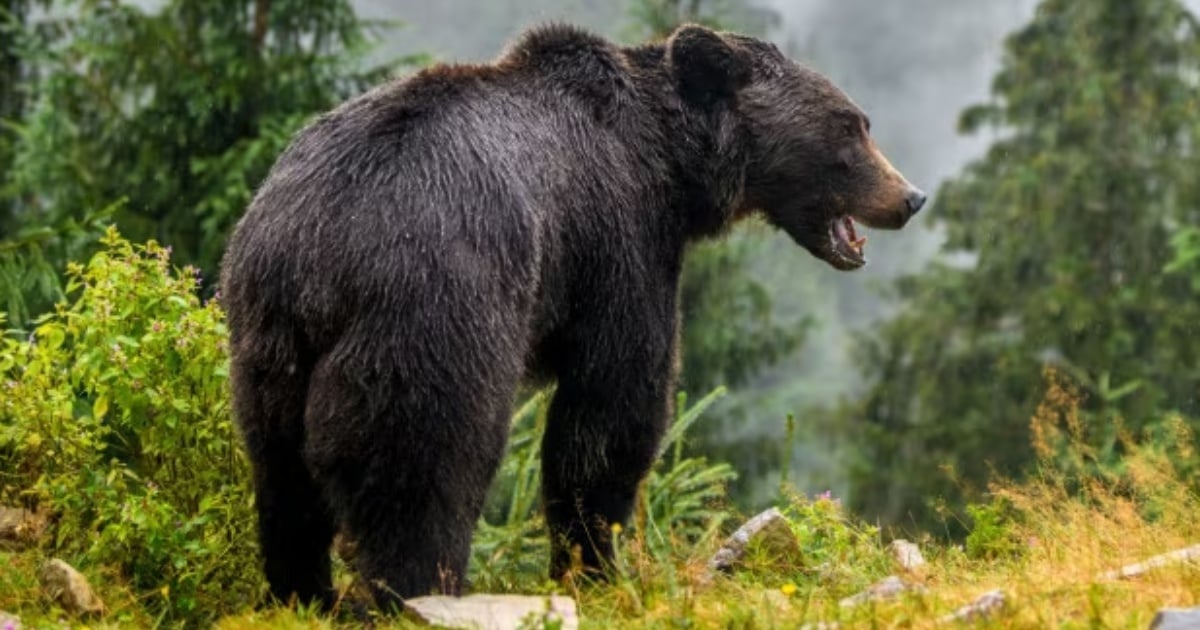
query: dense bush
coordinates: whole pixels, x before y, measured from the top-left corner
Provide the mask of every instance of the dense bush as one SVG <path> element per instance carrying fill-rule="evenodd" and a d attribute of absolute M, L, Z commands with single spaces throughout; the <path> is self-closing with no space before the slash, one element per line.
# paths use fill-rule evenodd
<path fill-rule="evenodd" d="M 68 293 L 73 300 L 41 319 L 29 337 L 4 339 L 0 354 L 0 452 L 6 460 L 0 492 L 7 501 L 18 500 L 52 514 L 56 523 L 50 549 L 82 563 L 118 567 L 137 592 L 151 594 L 151 606 L 167 620 L 200 621 L 255 600 L 259 591 L 249 476 L 230 417 L 227 387 L 226 331 L 221 310 L 213 303 L 202 304 L 196 295 L 200 279 L 191 268 L 171 270 L 168 250 L 153 243 L 134 247 L 110 228 L 103 240 L 103 249 L 85 266 L 68 267 Z"/>

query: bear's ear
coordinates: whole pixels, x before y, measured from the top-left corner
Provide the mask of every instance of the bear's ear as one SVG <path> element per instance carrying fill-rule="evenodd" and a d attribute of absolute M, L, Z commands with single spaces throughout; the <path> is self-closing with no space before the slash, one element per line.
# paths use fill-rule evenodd
<path fill-rule="evenodd" d="M 718 34 L 707 28 L 695 25 L 684 25 L 675 31 L 667 43 L 667 58 L 685 100 L 700 104 L 710 104 L 717 101 L 729 99 L 750 80 L 750 66 L 745 54 L 735 49 Z"/>

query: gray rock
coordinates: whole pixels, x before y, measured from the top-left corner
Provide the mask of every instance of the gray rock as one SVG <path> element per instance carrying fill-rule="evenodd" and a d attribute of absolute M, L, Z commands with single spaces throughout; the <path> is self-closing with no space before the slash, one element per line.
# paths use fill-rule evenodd
<path fill-rule="evenodd" d="M 562 630 L 577 630 L 579 623 L 575 601 L 569 597 L 477 594 L 459 598 L 447 596 L 430 596 L 405 600 L 405 616 L 417 622 L 442 627 L 468 630 L 515 630 L 519 628 L 542 628 L 548 623 L 557 623 Z"/>
<path fill-rule="evenodd" d="M 762 544 L 774 554 L 800 556 L 799 544 L 786 519 L 777 508 L 771 508 L 752 518 L 732 534 L 712 557 L 708 564 L 710 571 L 731 572 L 743 559 L 751 544 Z"/>
<path fill-rule="evenodd" d="M 1198 544 L 1152 557 L 1142 562 L 1125 566 L 1118 570 L 1108 572 L 1101 575 L 1101 579 L 1109 580 L 1120 579 L 1127 579 L 1139 577 L 1155 569 L 1171 565 L 1200 560 L 1200 544 Z"/>
<path fill-rule="evenodd" d="M 885 600 L 894 598 L 905 592 L 922 590 L 921 588 L 907 583 L 897 576 L 890 576 L 854 595 L 843 599 L 838 603 L 843 607 L 853 607 L 871 601 Z"/>
<path fill-rule="evenodd" d="M 942 617 L 940 621 L 944 623 L 973 621 L 988 617 L 1002 609 L 1006 604 L 1006 598 L 1003 592 L 999 590 L 994 590 L 983 594 L 971 603 L 958 609 L 954 613 Z"/>
<path fill-rule="evenodd" d="M 67 612 L 77 615 L 98 615 L 104 612 L 103 602 L 95 594 L 87 580 L 82 574 L 61 559 L 52 559 L 42 566 L 39 576 L 42 587 L 49 596 L 60 603 Z"/>
<path fill-rule="evenodd" d="M 46 519 L 38 514 L 27 509 L 0 506 L 0 549 L 13 551 L 20 550 L 35 544 L 45 528 Z"/>
<path fill-rule="evenodd" d="M 918 570 L 926 565 L 926 561 L 923 556 L 919 548 L 916 544 L 904 539 L 898 539 L 893 541 L 889 546 L 890 551 L 897 562 L 901 567 L 908 571 Z"/>
<path fill-rule="evenodd" d="M 1150 630 L 1193 630 L 1200 627 L 1200 608 L 1181 609 L 1177 608 L 1165 608 L 1158 611 L 1150 626 Z"/>

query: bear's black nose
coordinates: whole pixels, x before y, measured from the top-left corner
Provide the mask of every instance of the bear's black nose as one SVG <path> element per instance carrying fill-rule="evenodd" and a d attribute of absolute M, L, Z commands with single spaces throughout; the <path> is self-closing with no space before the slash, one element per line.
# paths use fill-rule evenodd
<path fill-rule="evenodd" d="M 910 213 L 910 216 L 916 214 L 924 205 L 927 199 L 927 195 L 919 189 L 914 187 L 910 189 L 906 198 L 906 203 Z"/>

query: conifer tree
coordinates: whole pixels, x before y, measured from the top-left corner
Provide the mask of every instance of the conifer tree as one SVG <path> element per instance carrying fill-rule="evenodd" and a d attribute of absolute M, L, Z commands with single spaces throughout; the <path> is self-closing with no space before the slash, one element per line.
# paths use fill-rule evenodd
<path fill-rule="evenodd" d="M 983 157 L 942 187 L 933 210 L 947 234 L 942 262 L 900 284 L 904 310 L 864 347 L 860 359 L 873 384 L 860 403 L 841 409 L 842 421 L 863 455 L 856 469 L 854 501 L 861 509 L 890 521 L 926 521 L 928 501 L 941 497 L 956 503 L 983 484 L 992 469 L 1012 476 L 1031 461 L 1029 422 L 1044 391 L 1043 370 L 1049 366 L 1071 380 L 1082 394 L 1082 410 L 1098 461 L 1115 452 L 1119 430 L 1137 433 L 1170 411 L 1200 418 L 1200 286 L 1185 274 L 1164 272 L 1175 255 L 1170 244 L 1177 229 L 1200 224 L 1200 122 L 1200 42 L 1196 20 L 1177 0 L 1044 0 L 1032 21 L 1007 39 L 1003 68 L 994 81 L 992 102 L 965 111 L 960 126 L 967 134 L 991 127 L 1001 137 Z"/>

